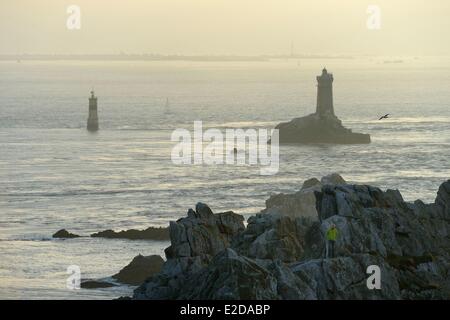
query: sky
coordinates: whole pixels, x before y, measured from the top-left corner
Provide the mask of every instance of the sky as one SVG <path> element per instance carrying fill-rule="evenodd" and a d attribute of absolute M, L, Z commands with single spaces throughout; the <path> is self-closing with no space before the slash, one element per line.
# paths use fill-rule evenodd
<path fill-rule="evenodd" d="M 0 54 L 32 53 L 37 54 L 89 54 L 146 53 L 200 55 L 207 54 L 222 55 L 227 54 L 248 55 L 271 54 L 289 54 L 293 48 L 295 54 L 325 54 L 404 55 L 450 55 L 450 18 L 450 0 L 444 0 L 69 0 L 0 0 Z M 77 5 L 81 11 L 80 19 L 81 29 L 69 30 L 66 25 L 69 15 L 66 11 L 70 5 Z M 380 29 L 367 28 L 367 21 L 372 15 L 366 11 L 369 5 L 376 5 L 380 10 Z"/>

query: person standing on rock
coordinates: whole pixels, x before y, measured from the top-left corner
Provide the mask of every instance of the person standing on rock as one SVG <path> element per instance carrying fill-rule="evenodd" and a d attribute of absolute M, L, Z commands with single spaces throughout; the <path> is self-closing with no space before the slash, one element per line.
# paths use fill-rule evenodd
<path fill-rule="evenodd" d="M 338 234 L 338 231 L 335 224 L 332 224 L 330 228 L 328 230 L 326 234 L 327 242 L 327 253 L 326 257 L 329 258 L 334 258 L 335 252 L 335 242 L 337 238 Z"/>

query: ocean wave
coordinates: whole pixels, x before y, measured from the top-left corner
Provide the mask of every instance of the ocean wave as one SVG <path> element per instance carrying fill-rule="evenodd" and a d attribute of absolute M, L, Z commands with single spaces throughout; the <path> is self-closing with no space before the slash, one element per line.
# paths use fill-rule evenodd
<path fill-rule="evenodd" d="M 13 193 L 1 193 L 0 197 L 61 197 L 74 196 L 97 195 L 109 195 L 129 193 L 151 193 L 160 191 L 164 191 L 162 190 L 149 189 L 145 190 L 127 190 L 106 190 L 102 191 L 88 190 L 77 190 L 58 192 L 35 192 Z"/>
<path fill-rule="evenodd" d="M 386 124 L 384 125 L 391 124 L 422 124 L 427 125 L 439 123 L 446 124 L 450 123 L 450 117 L 439 117 L 435 116 L 429 117 L 396 117 L 393 115 L 389 118 L 381 120 L 375 119 L 371 120 L 363 119 L 354 119 L 346 121 L 348 123 L 354 123 L 363 124 L 361 123 L 370 124 Z"/>

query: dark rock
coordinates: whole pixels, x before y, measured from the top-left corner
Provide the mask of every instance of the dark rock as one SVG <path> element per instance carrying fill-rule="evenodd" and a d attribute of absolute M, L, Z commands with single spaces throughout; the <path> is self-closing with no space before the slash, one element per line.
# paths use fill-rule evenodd
<path fill-rule="evenodd" d="M 96 237 L 118 239 L 143 240 L 169 240 L 169 232 L 168 228 L 159 227 L 159 228 L 154 227 L 150 227 L 144 230 L 137 230 L 133 229 L 120 231 L 118 232 L 111 230 L 107 230 L 92 234 L 91 233 L 91 237 Z"/>
<path fill-rule="evenodd" d="M 118 273 L 111 277 L 122 283 L 133 285 L 138 285 L 151 276 L 161 271 L 162 266 L 164 261 L 159 255 L 155 255 L 147 256 L 138 255 L 126 266 Z"/>
<path fill-rule="evenodd" d="M 320 191 L 324 185 L 341 185 L 346 184 L 345 180 L 337 173 L 334 173 L 322 178 L 320 182 L 316 177 L 305 181 L 300 191 L 293 194 L 280 194 L 272 195 L 266 202 L 266 208 L 262 213 L 275 213 L 290 217 L 290 218 L 305 217 L 315 220 L 319 217 L 318 216 L 316 205 L 316 198 L 315 191 Z"/>
<path fill-rule="evenodd" d="M 331 223 L 336 224 L 341 235 L 338 244 L 338 252 L 342 249 L 341 253 L 345 254 L 344 250 L 354 253 L 365 253 L 376 252 L 385 257 L 389 254 L 411 256 L 421 256 L 428 252 L 445 252 L 446 236 L 450 230 L 448 222 L 442 220 L 437 227 L 432 215 L 426 218 L 418 218 L 417 213 L 394 191 L 383 192 L 379 189 L 368 186 L 347 185 L 345 186 L 324 187 L 322 191 L 316 193 L 318 213 L 322 223 L 322 229 L 323 235 Z M 442 237 L 435 237 L 438 229 Z M 433 208 L 429 207 L 428 210 L 436 210 L 437 204 Z"/>
<path fill-rule="evenodd" d="M 348 183 L 343 179 L 343 177 L 337 173 L 333 173 L 331 174 L 330 174 L 321 178 L 321 181 L 320 181 L 322 185 L 344 185 Z"/>
<path fill-rule="evenodd" d="M 80 287 L 86 289 L 92 289 L 107 288 L 117 286 L 116 284 L 110 282 L 99 280 L 86 279 L 81 281 Z"/>
<path fill-rule="evenodd" d="M 293 144 L 297 143 L 301 144 L 316 143 L 343 144 L 367 144 L 371 142 L 370 135 L 358 133 L 353 133 L 351 129 L 345 128 L 340 120 L 335 116 L 330 116 L 322 117 L 316 114 L 311 114 L 304 117 L 296 118 L 288 122 L 278 124 L 275 128 L 279 130 L 279 142 L 282 144 Z"/>
<path fill-rule="evenodd" d="M 213 214 L 210 208 L 206 204 L 198 203 L 194 215 L 190 209 L 187 217 L 179 219 L 178 221 L 169 223 L 170 232 L 171 246 L 166 251 L 167 258 L 177 258 L 201 256 L 205 256 L 212 257 L 227 247 L 228 247 L 231 240 L 237 233 L 244 230 L 243 217 L 230 211 L 217 214 Z"/>
<path fill-rule="evenodd" d="M 200 202 L 196 204 L 196 210 L 195 210 L 199 218 L 207 218 L 213 215 L 213 213 L 209 206 L 203 203 Z"/>
<path fill-rule="evenodd" d="M 266 208 L 262 213 L 274 213 L 289 217 L 294 219 L 298 217 L 308 217 L 313 219 L 317 219 L 316 200 L 314 193 L 315 188 L 306 188 L 308 189 L 303 189 L 293 194 L 276 194 L 271 196 L 266 202 Z"/>
<path fill-rule="evenodd" d="M 303 117 L 294 119 L 289 122 L 278 124 L 275 128 L 279 130 L 279 143 L 321 143 L 344 144 L 364 144 L 372 142 L 369 134 L 353 133 L 351 129 L 345 128 L 342 123 L 336 116 L 334 112 L 332 84 L 334 79 L 332 74 L 323 69 L 322 75 L 317 77 L 318 85 L 316 113 Z"/>
<path fill-rule="evenodd" d="M 311 188 L 317 186 L 321 186 L 321 182 L 316 178 L 311 178 L 305 181 L 304 182 L 301 189 L 303 190 L 306 189 Z"/>
<path fill-rule="evenodd" d="M 56 232 L 56 233 L 51 236 L 54 238 L 76 238 L 81 236 L 74 234 L 73 234 L 69 232 L 65 229 L 62 229 Z"/>
<path fill-rule="evenodd" d="M 135 290 L 134 299 L 450 299 L 450 221 L 449 217 L 450 199 L 450 180 L 441 185 L 435 203 L 426 204 L 419 200 L 413 203 L 406 203 L 398 190 L 383 191 L 378 188 L 366 185 L 350 185 L 335 176 L 307 185 L 306 190 L 311 189 L 318 220 L 291 212 L 304 208 L 297 194 L 273 196 L 267 202 L 267 208 L 261 213 L 249 218 L 247 228 L 243 226 L 242 217 L 231 212 L 214 215 L 206 205 L 197 206 L 196 211 L 190 210 L 187 217 L 170 224 L 171 245 L 166 251 L 167 260 L 161 271 L 148 279 Z M 326 233 L 332 223 L 337 226 L 338 236 L 335 245 L 335 258 L 325 258 Z M 371 290 L 367 289 L 367 267 L 377 265 L 381 272 L 381 290 Z"/>
<path fill-rule="evenodd" d="M 135 291 L 135 298 L 141 298 L 151 297 L 154 299 L 171 299 L 175 298 L 188 276 L 201 270 L 208 265 L 214 256 L 228 247 L 234 237 L 245 229 L 243 217 L 230 211 L 222 213 L 214 214 L 208 206 L 199 202 L 196 206 L 196 211 L 189 209 L 187 217 L 182 218 L 175 222 L 171 222 L 169 227 L 170 231 L 171 245 L 165 251 L 167 260 L 164 264 L 160 274 L 156 275 Z"/>
<path fill-rule="evenodd" d="M 289 269 L 299 278 L 304 289 L 298 299 L 317 299 L 322 300 L 337 299 L 341 300 L 370 299 L 396 299 L 400 297 L 400 291 L 396 277 L 396 271 L 391 267 L 380 257 L 367 254 L 360 254 L 330 259 L 316 259 L 294 264 Z M 381 290 L 369 290 L 366 285 L 367 277 L 366 268 L 371 265 L 376 265 L 380 267 L 381 275 Z"/>
<path fill-rule="evenodd" d="M 276 214 L 259 214 L 249 219 L 247 228 L 235 238 L 232 247 L 236 249 L 239 253 L 250 258 L 261 259 L 280 260 L 284 262 L 292 262 L 296 261 L 302 256 L 303 252 L 304 229 L 297 228 L 296 222 L 289 217 Z"/>
<path fill-rule="evenodd" d="M 277 299 L 276 279 L 268 271 L 253 260 L 239 255 L 233 250 L 228 248 L 223 251 L 212 260 L 207 267 L 203 268 L 199 271 L 192 272 L 189 277 L 178 283 L 179 288 L 174 291 L 169 276 L 159 280 L 161 284 L 157 287 L 154 280 L 144 284 L 139 288 L 135 290 L 135 299 L 152 297 L 159 299 L 182 299 L 186 300 L 199 299 L 224 299 L 229 300 L 246 299 Z"/>
<path fill-rule="evenodd" d="M 450 219 L 450 180 L 448 180 L 442 184 L 439 189 L 437 195 L 435 202 L 435 204 L 440 206 L 443 210 L 444 216 L 446 219 Z"/>

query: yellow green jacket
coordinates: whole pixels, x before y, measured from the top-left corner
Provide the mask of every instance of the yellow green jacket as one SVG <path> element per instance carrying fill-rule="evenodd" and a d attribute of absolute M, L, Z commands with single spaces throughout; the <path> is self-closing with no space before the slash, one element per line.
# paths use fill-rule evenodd
<path fill-rule="evenodd" d="M 326 234 L 327 240 L 336 241 L 338 235 L 338 231 L 337 228 L 330 228 L 327 232 Z"/>

